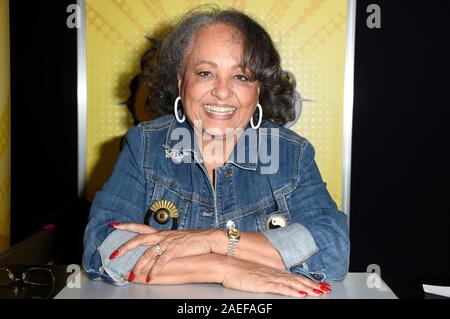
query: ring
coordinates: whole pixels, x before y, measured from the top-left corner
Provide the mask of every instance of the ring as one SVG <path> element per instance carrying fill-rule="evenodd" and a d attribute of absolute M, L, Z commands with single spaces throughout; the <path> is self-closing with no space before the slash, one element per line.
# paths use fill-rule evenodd
<path fill-rule="evenodd" d="M 163 253 L 163 252 L 160 245 L 158 243 L 155 247 L 155 251 L 157 256 L 161 256 Z"/>

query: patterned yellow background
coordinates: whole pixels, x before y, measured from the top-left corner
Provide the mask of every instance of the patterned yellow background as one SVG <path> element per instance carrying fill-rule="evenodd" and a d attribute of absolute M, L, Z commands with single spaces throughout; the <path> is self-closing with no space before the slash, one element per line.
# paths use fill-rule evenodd
<path fill-rule="evenodd" d="M 9 4 L 8 0 L 0 0 L 0 252 L 9 247 L 10 225 L 10 70 L 9 47 Z"/>
<path fill-rule="evenodd" d="M 283 68 L 295 73 L 298 83 L 298 89 L 304 98 L 314 100 L 310 102 L 305 102 L 301 119 L 293 129 L 310 140 L 316 149 L 317 161 L 324 179 L 328 184 L 328 188 L 338 205 L 342 208 L 342 156 L 344 65 L 345 57 L 347 0 L 271 0 L 227 1 L 213 1 L 222 8 L 232 7 L 242 10 L 256 18 L 269 31 L 281 54 Z M 130 81 L 140 70 L 140 58 L 150 45 L 145 36 L 153 36 L 166 24 L 172 22 L 193 7 L 212 1 L 159 0 L 86 0 L 87 18 L 87 50 L 88 106 L 87 168 L 88 180 L 86 191 L 89 200 L 103 184 L 110 172 L 118 154 L 120 138 L 132 124 L 133 120 L 126 107 L 120 103 L 128 98 L 129 93 L 128 86 Z"/>

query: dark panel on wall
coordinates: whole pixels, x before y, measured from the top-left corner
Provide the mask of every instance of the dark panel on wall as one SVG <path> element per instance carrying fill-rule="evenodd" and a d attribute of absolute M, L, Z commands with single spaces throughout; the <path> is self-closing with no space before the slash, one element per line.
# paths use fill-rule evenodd
<path fill-rule="evenodd" d="M 10 1 L 11 41 L 12 139 L 11 244 L 15 244 L 31 235 L 38 229 L 47 223 L 53 223 L 64 237 L 58 238 L 59 242 L 65 241 L 66 250 L 70 250 L 73 246 L 81 247 L 81 238 L 75 236 L 68 240 L 71 234 L 82 222 L 83 218 L 77 210 L 77 126 L 76 91 L 76 30 L 67 28 L 66 23 L 67 16 L 66 9 L 69 4 L 75 2 L 58 0 L 31 2 L 30 1 Z"/>
<path fill-rule="evenodd" d="M 351 216 L 351 238 L 352 242 L 351 271 L 365 271 L 368 264 L 380 264 L 382 274 L 412 280 L 430 280 L 436 278 L 438 282 L 450 282 L 450 209 L 448 204 L 450 175 L 449 137 L 449 90 L 450 56 L 448 16 L 450 9 L 449 1 L 368 1 L 358 0 L 355 73 L 355 93 L 352 169 Z M 366 25 L 366 8 L 372 2 L 381 6 L 381 29 L 369 29 Z"/>

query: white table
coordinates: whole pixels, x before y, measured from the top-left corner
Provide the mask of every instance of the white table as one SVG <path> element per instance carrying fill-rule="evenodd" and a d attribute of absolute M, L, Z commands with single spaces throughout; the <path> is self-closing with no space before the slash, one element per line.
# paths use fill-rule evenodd
<path fill-rule="evenodd" d="M 82 271 L 81 276 L 80 288 L 72 288 L 66 287 L 55 296 L 55 299 L 291 299 L 289 297 L 273 294 L 262 294 L 243 292 L 224 288 L 218 284 L 190 284 L 166 286 L 162 285 L 151 285 L 133 284 L 123 287 L 115 286 L 99 281 L 95 281 L 89 280 L 86 274 Z M 381 280 L 379 288 L 368 288 L 367 281 L 368 273 L 349 273 L 344 281 L 339 283 L 331 283 L 332 292 L 320 297 L 305 297 L 313 299 L 319 298 L 322 299 L 398 299 L 387 285 Z"/>

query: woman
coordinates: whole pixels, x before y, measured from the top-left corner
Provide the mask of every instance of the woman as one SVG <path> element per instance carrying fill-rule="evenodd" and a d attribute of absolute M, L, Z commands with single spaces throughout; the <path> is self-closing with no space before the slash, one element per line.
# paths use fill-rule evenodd
<path fill-rule="evenodd" d="M 154 67 L 147 71 L 150 106 L 161 114 L 157 119 L 139 124 L 127 133 L 126 142 L 111 177 L 94 199 L 84 241 L 83 265 L 91 279 L 101 279 L 119 285 L 135 282 L 148 284 L 221 283 L 224 287 L 253 292 L 275 293 L 298 297 L 309 295 L 318 296 L 332 291 L 327 281 L 339 281 L 345 277 L 348 267 L 349 245 L 346 215 L 339 211 L 326 189 L 314 160 L 314 149 L 306 139 L 282 126 L 293 119 L 293 100 L 295 80 L 280 68 L 280 58 L 269 35 L 258 23 L 239 11 L 211 9 L 189 12 L 164 41 Z"/>

